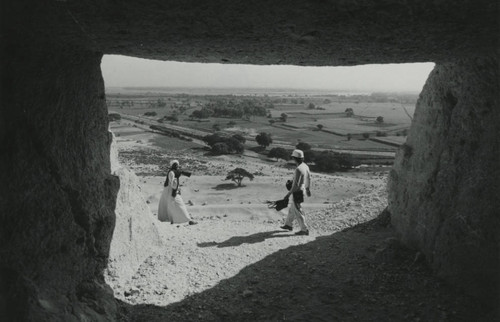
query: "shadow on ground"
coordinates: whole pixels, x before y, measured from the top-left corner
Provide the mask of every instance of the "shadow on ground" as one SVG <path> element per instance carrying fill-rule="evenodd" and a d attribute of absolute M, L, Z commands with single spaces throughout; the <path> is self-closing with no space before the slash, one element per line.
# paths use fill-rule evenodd
<path fill-rule="evenodd" d="M 220 184 L 214 187 L 212 187 L 212 189 L 220 191 L 221 190 L 231 190 L 239 188 L 245 187 L 245 185 L 237 186 L 236 184 L 232 183 L 223 183 L 225 184 Z"/>
<path fill-rule="evenodd" d="M 262 232 L 250 235 L 244 236 L 235 236 L 225 241 L 219 243 L 215 242 L 206 242 L 197 244 L 198 247 L 210 247 L 217 246 L 218 248 L 239 246 L 243 244 L 251 244 L 263 242 L 267 239 L 272 238 L 278 238 L 289 237 L 293 235 L 287 234 L 283 234 L 286 232 L 282 230 L 275 230 L 277 231 Z"/>
<path fill-rule="evenodd" d="M 492 321 L 493 311 L 489 311 L 477 301 L 444 284 L 431 274 L 421 256 L 401 246 L 391 230 L 376 220 L 328 236 L 320 237 L 309 243 L 280 250 L 241 270 L 237 276 L 219 282 L 215 287 L 187 297 L 182 301 L 163 307 L 152 305 L 131 305 L 120 301 L 120 321 L 340 321 Z M 226 246 L 237 246 L 245 242 L 256 242 L 274 235 L 275 231 L 251 237 L 235 237 L 222 243 Z"/>

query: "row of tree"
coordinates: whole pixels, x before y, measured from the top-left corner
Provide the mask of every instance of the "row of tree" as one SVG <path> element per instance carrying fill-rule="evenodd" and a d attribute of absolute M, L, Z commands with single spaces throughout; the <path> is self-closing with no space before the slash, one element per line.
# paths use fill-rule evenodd
<path fill-rule="evenodd" d="M 312 150 L 310 145 L 304 142 L 300 142 L 295 148 L 303 150 L 304 154 L 304 161 L 308 163 L 314 163 L 317 170 L 322 171 L 343 171 L 351 169 L 355 166 L 359 165 L 359 161 L 354 159 L 351 154 L 334 152 L 332 151 L 316 151 Z M 292 151 L 281 147 L 275 147 L 270 150 L 267 157 L 286 160 L 289 160 Z"/>
<path fill-rule="evenodd" d="M 209 146 L 214 154 L 226 154 L 243 153 L 244 149 L 244 145 L 246 141 L 245 137 L 239 134 L 235 134 L 231 136 L 226 136 L 219 133 L 214 133 L 203 137 L 203 141 Z M 264 147 L 268 147 L 272 142 L 271 134 L 263 132 L 256 136 L 256 141 L 260 146 Z"/>
<path fill-rule="evenodd" d="M 226 154 L 233 154 L 238 153 L 240 154 L 244 152 L 244 144 L 246 140 L 242 135 L 236 134 L 230 137 L 224 136 L 219 135 L 221 134 L 215 133 L 216 134 L 207 135 L 202 138 L 204 142 L 211 147 L 211 151 L 215 154 L 219 155 Z"/>
<path fill-rule="evenodd" d="M 212 100 L 202 106 L 201 110 L 196 110 L 192 112 L 191 117 L 195 118 L 224 117 L 241 118 L 245 116 L 266 116 L 267 110 L 275 107 L 272 103 L 249 99 L 238 100 L 230 99 L 223 99 L 219 98 L 219 99 Z"/>
<path fill-rule="evenodd" d="M 351 169 L 360 163 L 354 159 L 351 154 L 328 151 L 313 151 L 311 145 L 305 142 L 300 142 L 295 147 L 304 151 L 304 160 L 309 163 L 313 163 L 318 171 L 343 171 Z M 238 134 L 230 136 L 224 136 L 217 133 L 203 137 L 204 142 L 211 147 L 211 151 L 215 154 L 228 154 L 243 153 L 246 140 L 242 135 Z M 289 160 L 292 151 L 281 147 L 274 147 L 268 153 L 268 157 L 285 160 Z M 256 136 L 256 142 L 263 147 L 268 147 L 272 142 L 272 138 L 270 133 L 262 132 Z"/>

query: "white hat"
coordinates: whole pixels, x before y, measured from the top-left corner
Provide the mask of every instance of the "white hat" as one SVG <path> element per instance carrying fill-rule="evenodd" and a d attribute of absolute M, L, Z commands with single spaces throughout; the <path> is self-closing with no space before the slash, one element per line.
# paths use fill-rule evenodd
<path fill-rule="evenodd" d="M 174 164 L 178 164 L 179 166 L 179 161 L 177 160 L 173 160 L 170 162 L 170 166 L 171 168 Z"/>
<path fill-rule="evenodd" d="M 304 158 L 304 154 L 302 150 L 296 149 L 292 152 L 291 156 L 293 157 L 300 158 L 304 159 L 302 158 Z"/>

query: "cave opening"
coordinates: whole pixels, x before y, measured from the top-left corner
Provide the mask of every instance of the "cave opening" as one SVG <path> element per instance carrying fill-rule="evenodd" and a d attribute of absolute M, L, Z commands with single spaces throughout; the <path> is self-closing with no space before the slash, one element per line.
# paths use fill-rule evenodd
<path fill-rule="evenodd" d="M 206 254 L 207 249 L 257 245 L 274 239 L 284 215 L 265 208 L 264 200 L 279 196 L 283 178 L 290 177 L 293 164 L 278 157 L 268 157 L 273 144 L 263 148 L 252 142 L 260 132 L 269 132 L 278 146 L 292 150 L 297 147 L 314 151 L 335 151 L 336 155 L 348 155 L 346 162 L 352 174 L 344 168 L 319 168 L 310 153 L 307 160 L 317 178 L 313 200 L 305 203 L 306 212 L 314 212 L 313 222 L 318 215 L 341 205 L 347 209 L 357 207 L 368 208 L 362 217 L 352 211 L 345 211 L 342 220 L 352 216 L 350 224 L 326 223 L 318 236 L 328 235 L 374 218 L 387 206 L 386 180 L 398 147 L 404 143 L 409 132 L 414 111 L 421 89 L 434 64 L 414 64 L 375 66 L 336 68 L 325 68 L 286 66 L 246 66 L 194 64 L 150 61 L 127 57 L 104 57 L 101 66 L 106 87 L 106 102 L 110 116 L 110 129 L 114 134 L 115 145 L 112 149 L 112 168 L 122 181 L 116 209 L 117 221 L 110 251 L 110 260 L 105 276 L 118 298 L 130 304 L 146 303 L 168 305 L 193 293 L 205 290 L 216 283 L 209 275 L 222 270 L 221 253 Z M 227 228 L 228 234 L 217 234 L 213 227 L 204 232 L 204 239 L 190 235 L 191 240 L 177 232 L 188 229 L 182 225 L 174 225 L 173 238 L 170 224 L 158 221 L 157 215 L 158 205 L 169 163 L 173 159 L 180 159 L 185 168 L 193 172 L 194 177 L 184 179 L 183 196 L 190 212 L 205 228 L 215 223 L 233 226 L 237 223 L 265 221 L 264 225 L 243 231 Z M 202 138 L 215 133 L 228 136 L 237 134 L 246 138 L 245 152 L 223 156 L 211 154 Z M 241 109 L 240 101 L 264 107 L 264 115 L 213 115 L 198 117 L 193 112 L 219 104 L 227 109 L 228 100 L 232 109 Z M 271 254 L 290 244 L 281 243 L 263 251 L 251 250 L 252 256 L 217 277 L 216 281 L 233 277 L 242 269 L 260 260 L 263 254 Z M 238 160 L 240 167 L 248 167 L 255 180 L 244 180 L 242 188 L 223 179 L 234 166 L 226 158 Z M 315 85 L 329 83 L 332 88 L 299 88 L 300 84 L 310 85 L 312 78 Z M 157 253 L 163 246 L 172 243 L 177 246 L 165 246 L 175 254 L 170 257 Z M 165 290 L 157 290 L 158 285 L 166 285 L 165 276 L 178 280 Z M 178 263 L 175 274 L 157 274 L 164 269 L 172 268 L 171 262 Z M 401 76 L 418 70 L 414 78 L 404 78 L 409 84 L 405 89 Z M 291 77 L 303 81 L 294 86 L 282 82 Z M 174 248 L 189 248 L 192 256 L 186 256 Z M 273 83 L 269 83 L 269 74 L 283 73 Z M 192 262 L 206 264 L 192 271 Z M 369 87 L 383 83 L 386 89 Z M 150 295 L 146 299 L 139 296 L 143 291 Z M 154 272 L 152 277 L 145 277 L 145 271 Z M 256 166 L 247 159 L 266 164 Z M 284 112 L 288 116 L 286 120 L 279 119 Z M 210 76 L 200 82 L 201 74 Z M 257 79 L 266 79 L 265 87 Z M 173 135 L 171 131 L 179 131 L 182 135 Z M 190 243 L 198 247 L 192 250 Z"/>

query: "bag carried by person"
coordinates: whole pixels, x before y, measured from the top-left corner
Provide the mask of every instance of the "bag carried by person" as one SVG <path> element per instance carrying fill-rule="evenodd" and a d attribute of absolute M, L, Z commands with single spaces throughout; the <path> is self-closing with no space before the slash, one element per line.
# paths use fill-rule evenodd
<path fill-rule="evenodd" d="M 297 191 L 292 193 L 294 202 L 296 203 L 300 203 L 304 202 L 304 195 L 303 190 L 299 190 Z"/>
<path fill-rule="evenodd" d="M 277 211 L 279 211 L 283 209 L 288 207 L 289 199 L 288 198 L 284 199 L 275 201 L 267 201 L 268 205 L 268 208 L 272 209 L 273 208 Z"/>
<path fill-rule="evenodd" d="M 304 194 L 302 190 L 295 191 L 297 192 L 292 193 L 294 201 L 294 202 L 299 203 L 305 202 L 304 201 Z M 293 181 L 288 179 L 285 185 L 288 191 L 290 191 L 292 187 L 293 183 Z"/>
<path fill-rule="evenodd" d="M 179 184 L 179 180 L 177 180 L 177 186 L 176 188 L 172 188 L 172 197 L 174 197 L 175 198 L 177 194 L 180 194 Z"/>
<path fill-rule="evenodd" d="M 171 196 L 175 198 L 177 194 L 180 194 L 179 183 L 180 172 L 178 171 L 173 170 L 169 170 L 168 174 L 167 172 L 167 177 L 165 182 L 164 185 L 165 187 L 169 185 L 169 181 L 168 176 L 170 171 L 174 171 L 175 176 L 178 180 L 177 181 L 177 186 L 176 188 L 172 188 L 172 191 Z"/>

